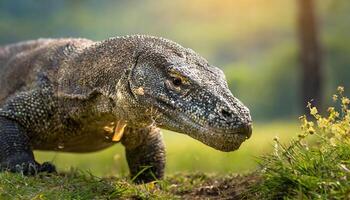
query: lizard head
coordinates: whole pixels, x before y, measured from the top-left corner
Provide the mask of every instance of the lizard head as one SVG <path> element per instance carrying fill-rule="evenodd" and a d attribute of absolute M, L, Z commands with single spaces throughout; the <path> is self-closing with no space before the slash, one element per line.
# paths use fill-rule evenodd
<path fill-rule="evenodd" d="M 141 112 L 138 107 L 138 116 L 143 118 L 147 115 L 160 127 L 166 129 L 186 134 L 200 141 L 205 144 L 222 151 L 232 151 L 238 149 L 242 142 L 249 138 L 252 132 L 252 122 L 249 109 L 233 96 L 228 87 L 224 74 L 220 69 L 209 64 L 206 60 L 190 49 L 185 48 L 171 41 L 164 39 L 152 37 L 141 37 L 141 41 L 136 54 L 135 64 L 130 72 L 128 81 L 131 97 L 139 106 L 147 109 Z"/>

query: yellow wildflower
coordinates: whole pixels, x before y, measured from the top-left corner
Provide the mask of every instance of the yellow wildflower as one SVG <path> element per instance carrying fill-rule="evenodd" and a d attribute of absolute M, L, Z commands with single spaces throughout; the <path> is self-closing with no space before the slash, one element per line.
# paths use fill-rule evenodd
<path fill-rule="evenodd" d="M 312 127 L 311 126 L 308 130 L 308 133 L 311 135 L 315 133 L 315 129 Z"/>
<path fill-rule="evenodd" d="M 335 108 L 334 107 L 330 107 L 326 110 L 330 113 L 331 113 L 335 111 Z"/>
<path fill-rule="evenodd" d="M 344 87 L 342 86 L 338 86 L 337 90 L 341 95 L 344 91 Z"/>
<path fill-rule="evenodd" d="M 350 102 L 349 98 L 345 97 L 343 97 L 342 100 L 342 104 L 345 105 L 349 105 L 350 103 Z"/>
<path fill-rule="evenodd" d="M 335 103 L 338 99 L 338 95 L 334 94 L 332 98 Z"/>
<path fill-rule="evenodd" d="M 310 110 L 310 114 L 314 116 L 318 113 L 318 111 L 316 107 L 312 107 Z"/>

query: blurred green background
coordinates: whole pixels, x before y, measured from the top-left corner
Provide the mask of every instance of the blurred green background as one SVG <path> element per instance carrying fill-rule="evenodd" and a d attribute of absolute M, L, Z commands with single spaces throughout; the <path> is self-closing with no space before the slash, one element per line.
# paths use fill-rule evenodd
<path fill-rule="evenodd" d="M 94 40 L 102 40 L 110 37 L 134 34 L 146 34 L 164 37 L 175 41 L 198 52 L 210 62 L 224 70 L 232 93 L 241 100 L 250 108 L 254 122 L 254 130 L 252 138 L 243 144 L 238 151 L 230 153 L 218 152 L 186 136 L 171 132 L 165 132 L 164 136 L 168 149 L 167 171 L 201 171 L 222 173 L 231 171 L 238 172 L 252 169 L 256 166 L 255 157 L 272 149 L 272 138 L 277 135 L 286 141 L 298 131 L 297 116 L 301 115 L 303 110 L 300 104 L 300 78 L 299 49 L 297 30 L 297 0 L 179 0 L 175 1 L 163 0 L 8 0 L 1 0 L 0 5 L 0 45 L 25 40 L 47 37 L 82 37 Z M 324 100 L 326 105 L 330 103 L 336 86 L 341 85 L 350 90 L 350 0 L 315 0 L 323 60 Z M 88 154 L 37 153 L 39 160 L 53 160 L 61 170 L 76 166 L 82 169 L 88 169 L 96 175 L 117 174 L 126 174 L 127 170 L 122 147 L 118 145 L 103 152 Z"/>

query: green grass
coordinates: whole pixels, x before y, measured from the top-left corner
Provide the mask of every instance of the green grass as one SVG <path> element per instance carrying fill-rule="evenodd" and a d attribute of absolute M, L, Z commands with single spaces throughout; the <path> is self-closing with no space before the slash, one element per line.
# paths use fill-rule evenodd
<path fill-rule="evenodd" d="M 301 143 L 297 142 L 289 146 L 279 146 L 281 152 L 273 156 L 268 156 L 262 161 L 263 169 L 261 173 L 263 178 L 263 182 L 256 186 L 255 192 L 260 194 L 263 199 L 297 198 L 302 199 L 350 199 L 350 183 L 349 179 L 350 171 L 350 148 L 349 144 L 341 144 L 335 147 L 331 146 L 327 146 L 325 150 L 313 147 L 307 148 Z"/>
<path fill-rule="evenodd" d="M 317 109 L 309 104 L 310 113 L 313 117 L 313 121 L 309 121 L 305 116 L 300 117 L 302 131 L 299 133 L 298 138 L 293 140 L 287 145 L 282 144 L 276 137 L 274 152 L 263 157 L 260 161 L 261 168 L 256 172 L 260 174 L 262 180 L 259 184 L 253 185 L 251 192 L 259 195 L 261 199 L 350 199 L 350 111 L 349 107 L 350 103 L 349 99 L 343 96 L 344 88 L 339 86 L 338 90 L 339 94 L 333 96 L 333 100 L 339 102 L 338 111 L 335 107 L 330 107 L 327 114 L 323 116 L 319 114 Z"/>
<path fill-rule="evenodd" d="M 179 173 L 169 176 L 164 180 L 152 182 L 147 184 L 135 185 L 129 179 L 117 177 L 111 177 L 99 178 L 88 173 L 76 170 L 72 170 L 68 172 L 59 174 L 43 174 L 32 177 L 27 177 L 20 174 L 14 174 L 6 172 L 0 174 L 0 199 L 9 200 L 7 199 L 23 200 L 21 199 L 41 200 L 72 199 L 76 200 L 105 199 L 171 199 L 195 199 L 228 198 L 232 199 L 234 197 L 239 198 L 245 196 L 246 185 L 257 183 L 259 180 L 256 175 L 243 176 L 239 176 L 232 174 L 227 174 L 224 176 L 219 176 L 214 174 L 196 173 Z"/>
<path fill-rule="evenodd" d="M 295 123 L 284 121 L 268 123 L 260 123 L 254 124 L 254 129 L 252 137 L 241 145 L 239 150 L 228 153 L 215 150 L 185 135 L 168 131 L 164 131 L 164 137 L 167 149 L 167 157 L 166 174 L 172 174 L 178 172 L 194 172 L 198 171 L 202 172 L 224 174 L 234 172 L 242 172 L 251 170 L 257 167 L 256 157 L 271 151 L 274 137 L 277 136 L 283 141 L 289 141 L 291 137 L 295 136 L 299 130 L 296 119 Z M 97 176 L 116 175 L 124 176 L 128 174 L 128 170 L 123 148 L 121 144 L 117 144 L 116 146 L 100 152 L 84 154 L 74 154 L 50 152 L 36 152 L 35 154 L 39 162 L 47 161 L 51 161 L 57 166 L 60 171 L 67 171 L 72 167 L 88 171 Z"/>
<path fill-rule="evenodd" d="M 66 175 L 58 176 L 45 176 L 45 175 L 34 177 L 26 177 L 19 174 L 1 173 L 0 176 L 0 198 L 3 199 L 70 199 L 91 199 L 95 198 L 97 193 L 101 198 L 111 198 L 119 196 L 118 188 L 106 181 L 102 181 L 99 179 L 90 175 L 76 172 L 73 172 Z"/>
<path fill-rule="evenodd" d="M 94 199 L 111 199 L 128 198 L 147 199 L 152 198 L 165 199 L 169 197 L 168 195 L 157 188 L 157 190 L 153 189 L 155 184 L 141 185 L 134 185 L 125 179 L 119 178 L 100 178 L 92 175 L 86 172 L 76 171 L 71 171 L 67 173 L 56 175 L 43 175 L 32 177 L 26 177 L 19 174 L 1 173 L 0 176 L 0 199 L 30 199 L 35 200 L 58 199 L 73 199 L 77 200 Z"/>

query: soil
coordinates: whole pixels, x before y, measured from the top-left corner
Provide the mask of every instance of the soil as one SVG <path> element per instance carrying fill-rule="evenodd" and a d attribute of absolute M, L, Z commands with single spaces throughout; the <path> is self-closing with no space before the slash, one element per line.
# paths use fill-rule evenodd
<path fill-rule="evenodd" d="M 227 200 L 246 199 L 257 199 L 257 196 L 248 190 L 252 186 L 257 184 L 261 181 L 261 177 L 254 173 L 253 174 L 241 175 L 230 175 L 222 177 L 204 176 L 201 181 L 193 184 L 193 187 L 189 187 L 188 189 L 181 188 L 180 183 L 175 180 L 170 179 L 169 182 L 173 182 L 174 186 L 171 190 L 172 193 L 182 199 L 223 199 Z M 203 175 L 197 175 L 187 175 L 186 179 L 190 181 L 196 180 L 196 176 L 203 177 Z M 186 184 L 185 180 L 182 184 Z"/>

